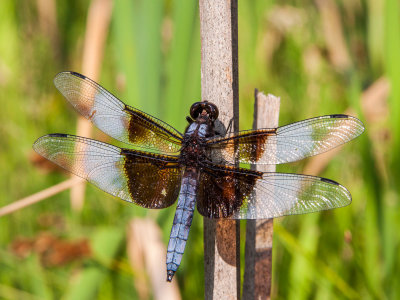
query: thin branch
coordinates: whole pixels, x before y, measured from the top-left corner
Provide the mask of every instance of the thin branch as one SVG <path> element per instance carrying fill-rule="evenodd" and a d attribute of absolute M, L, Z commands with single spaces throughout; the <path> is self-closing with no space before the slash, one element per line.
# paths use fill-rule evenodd
<path fill-rule="evenodd" d="M 65 190 L 84 182 L 83 178 L 75 177 L 67 180 L 51 187 L 29 196 L 20 200 L 18 200 L 4 207 L 0 208 L 0 217 L 14 212 L 23 208 L 29 206 L 45 199 Z"/>

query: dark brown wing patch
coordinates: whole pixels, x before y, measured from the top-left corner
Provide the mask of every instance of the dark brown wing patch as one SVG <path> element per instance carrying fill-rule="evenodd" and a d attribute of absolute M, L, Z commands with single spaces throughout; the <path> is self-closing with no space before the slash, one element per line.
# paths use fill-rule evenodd
<path fill-rule="evenodd" d="M 164 208 L 173 204 L 176 200 L 179 193 L 181 173 L 181 169 L 177 161 L 171 160 L 170 157 L 125 149 L 123 149 L 121 153 L 125 158 L 124 170 L 127 177 L 127 187 L 134 203 L 146 208 Z"/>
<path fill-rule="evenodd" d="M 214 151 L 213 154 L 214 156 L 217 152 L 221 159 L 233 163 L 235 157 L 241 161 L 252 162 L 256 162 L 260 160 L 266 150 L 265 146 L 269 137 L 276 135 L 276 129 L 260 129 L 262 130 L 246 131 L 238 134 L 228 138 L 223 138 L 215 140 L 211 140 L 206 143 L 214 149 L 214 150 L 218 149 L 220 151 Z"/>
<path fill-rule="evenodd" d="M 199 211 L 203 216 L 211 218 L 248 219 L 266 219 L 289 215 L 309 213 L 345 206 L 351 204 L 351 195 L 347 189 L 333 180 L 311 176 L 295 174 L 273 173 L 260 173 L 241 169 L 237 172 L 221 168 L 212 172 L 214 173 L 205 172 L 201 174 L 197 206 Z"/>
<path fill-rule="evenodd" d="M 141 111 L 126 105 L 124 111 L 130 115 L 127 126 L 128 130 L 128 138 L 129 142 L 135 145 L 144 145 L 149 148 L 153 147 L 167 153 L 180 151 L 182 139 L 180 133 L 168 125 L 157 119 Z"/>
<path fill-rule="evenodd" d="M 199 213 L 208 218 L 228 218 L 232 216 L 232 214 L 240 210 L 242 206 L 247 204 L 246 198 L 249 197 L 252 192 L 257 180 L 262 178 L 262 173 L 245 169 L 219 165 L 211 166 L 204 168 L 201 173 L 198 191 L 198 195 L 197 206 Z"/>

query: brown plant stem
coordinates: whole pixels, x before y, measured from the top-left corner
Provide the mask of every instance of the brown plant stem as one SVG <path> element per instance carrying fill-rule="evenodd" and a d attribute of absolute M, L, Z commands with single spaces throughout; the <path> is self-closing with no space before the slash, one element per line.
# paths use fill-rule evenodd
<path fill-rule="evenodd" d="M 199 0 L 201 48 L 201 82 L 202 100 L 207 100 L 217 105 L 220 109 L 220 115 L 219 120 L 226 125 L 233 117 L 234 123 L 234 130 L 238 131 L 238 48 L 237 25 L 237 0 L 228 1 L 220 0 Z M 217 221 L 204 218 L 205 299 L 239 299 L 240 295 L 239 222 L 234 220 L 221 220 Z M 217 127 L 222 125 L 216 123 Z"/>
<path fill-rule="evenodd" d="M 245 261 L 245 269 L 243 291 L 243 299 L 270 299 L 271 290 L 272 268 L 272 251 L 273 229 L 273 219 L 265 220 L 248 220 L 246 228 Z M 266 128 L 274 128 L 278 126 L 280 103 L 280 98 L 270 95 L 265 95 L 261 92 L 255 91 L 254 120 L 253 125 L 253 129 Z M 252 166 L 253 169 L 264 172 L 274 172 L 276 168 L 275 165 L 266 165 L 264 166 Z M 258 199 L 261 201 L 264 199 Z"/>

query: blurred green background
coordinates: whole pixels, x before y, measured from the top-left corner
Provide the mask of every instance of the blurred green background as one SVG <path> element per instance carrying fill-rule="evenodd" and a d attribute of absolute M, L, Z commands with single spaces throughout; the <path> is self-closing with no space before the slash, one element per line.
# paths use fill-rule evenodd
<path fill-rule="evenodd" d="M 326 212 L 275 219 L 272 295 L 274 299 L 344 299 L 351 298 L 374 299 L 400 299 L 400 204 L 399 200 L 400 148 L 400 6 L 399 0 L 285 1 L 252 0 L 239 2 L 239 47 L 240 129 L 251 129 L 253 112 L 253 92 L 255 88 L 281 97 L 280 125 L 324 114 L 350 112 L 358 116 L 366 125 L 366 131 L 361 137 L 345 146 L 319 175 L 338 181 L 349 189 L 353 197 L 353 203 L 347 207 Z M 0 219 L 0 299 L 141 299 L 134 283 L 140 275 L 129 264 L 126 247 L 126 226 L 132 218 L 150 215 L 161 226 L 163 242 L 167 243 L 174 212 L 174 208 L 150 212 L 117 200 L 93 187 L 88 185 L 83 210 L 79 212 L 71 209 L 68 190 Z M 88 12 L 91 2 L 79 0 L 62 1 L 48 0 L 26 1 L 1 0 L 0 9 L 0 206 L 8 204 L 67 179 L 67 174 L 39 160 L 34 154 L 31 147 L 36 138 L 48 133 L 75 133 L 77 114 L 54 88 L 52 81 L 56 73 L 67 69 L 81 72 Z M 183 0 L 115 0 L 102 61 L 99 83 L 129 104 L 160 118 L 183 132 L 190 104 L 200 99 L 200 48 L 198 2 Z M 196 212 L 182 264 L 176 276 L 182 299 L 203 299 L 203 256 L 202 217 Z M 50 240 L 75 254 L 55 263 L 39 243 Z M 286 166 L 278 166 L 278 171 L 302 173 L 308 164 L 308 160 Z M 95 130 L 92 136 L 103 140 L 107 138 Z M 69 256 L 54 250 L 56 255 Z"/>

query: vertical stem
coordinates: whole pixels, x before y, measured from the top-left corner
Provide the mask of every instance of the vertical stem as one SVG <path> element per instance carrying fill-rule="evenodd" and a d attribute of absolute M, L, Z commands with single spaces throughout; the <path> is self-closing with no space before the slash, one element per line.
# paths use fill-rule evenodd
<path fill-rule="evenodd" d="M 237 15 L 237 0 L 199 0 L 201 47 L 201 80 L 202 100 L 207 100 L 217 105 L 220 109 L 219 120 L 226 125 L 233 117 L 234 123 L 234 130 L 238 131 L 238 58 Z M 232 220 L 223 220 L 217 221 L 205 218 L 204 220 L 205 281 L 205 299 L 240 299 L 240 271 L 239 222 Z"/>
<path fill-rule="evenodd" d="M 273 219 L 265 220 L 248 220 L 246 228 L 245 263 L 245 268 L 243 292 L 243 299 L 270 299 L 271 290 L 272 268 L 272 251 L 273 229 Z M 254 118 L 253 129 L 264 128 L 274 128 L 278 126 L 280 99 L 271 95 L 266 96 L 262 93 L 256 90 L 255 95 Z M 258 166 L 257 170 L 265 172 L 275 172 L 275 165 L 268 166 Z"/>
<path fill-rule="evenodd" d="M 101 64 L 110 22 L 111 21 L 112 5 L 113 4 L 111 0 L 92 0 L 90 5 L 87 19 L 86 30 L 83 52 L 82 69 L 82 73 L 94 80 L 97 81 L 99 77 L 101 68 Z M 83 207 L 86 182 L 83 182 L 71 188 L 70 200 L 72 208 L 77 211 L 80 211 Z M 77 125 L 77 135 L 81 136 L 90 137 L 92 129 L 91 123 L 83 117 L 79 115 Z"/>

